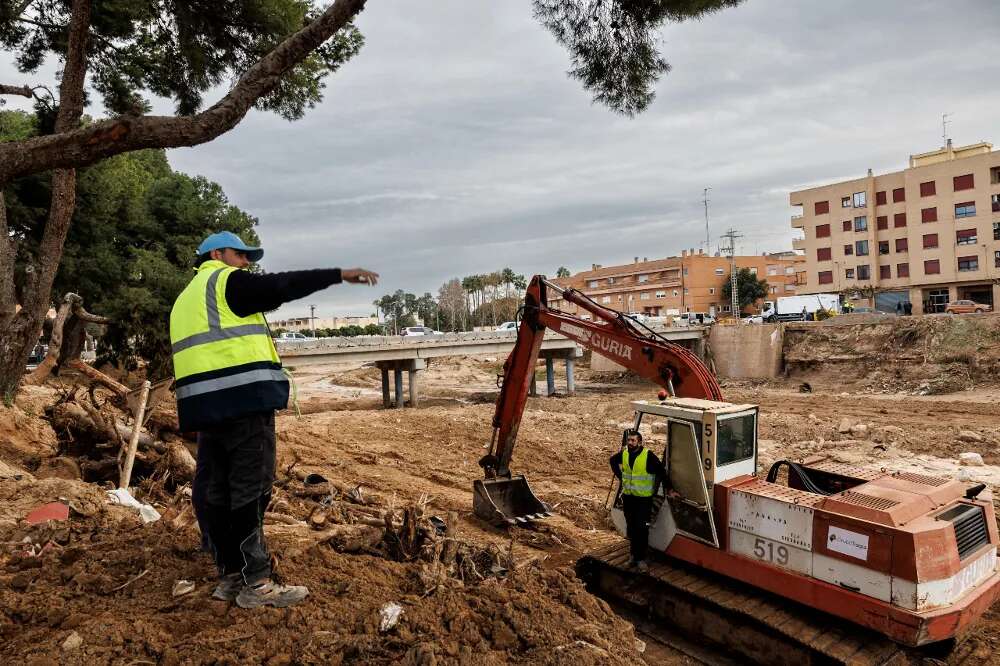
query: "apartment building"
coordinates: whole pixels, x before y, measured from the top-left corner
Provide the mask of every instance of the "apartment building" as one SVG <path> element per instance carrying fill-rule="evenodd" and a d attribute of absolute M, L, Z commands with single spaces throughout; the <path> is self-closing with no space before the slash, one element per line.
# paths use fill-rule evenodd
<path fill-rule="evenodd" d="M 805 253 L 800 293 L 842 292 L 846 294 L 874 294 L 867 304 L 892 313 L 897 302 L 911 301 L 914 313 L 941 312 L 951 300 L 970 299 L 993 305 L 1000 303 L 1000 154 L 985 142 L 955 148 L 949 140 L 944 148 L 910 157 L 908 169 L 875 176 L 870 169 L 866 177 L 790 193 L 790 204 L 797 209 L 790 226 L 803 230 L 803 237 L 794 241 L 792 247 Z"/>
<path fill-rule="evenodd" d="M 635 258 L 632 264 L 605 267 L 594 263 L 591 270 L 553 281 L 565 288 L 575 288 L 601 304 L 623 312 L 653 315 L 675 315 L 684 312 L 698 312 L 716 315 L 730 313 L 730 303 L 722 298 L 722 288 L 730 275 L 730 259 L 691 250 L 682 250 L 681 256 L 650 260 Z M 795 295 L 797 268 L 805 259 L 793 252 L 759 256 L 737 256 L 737 268 L 747 268 L 768 282 L 771 296 Z M 580 308 L 550 295 L 550 304 L 567 313 L 577 314 Z M 579 315 L 587 319 L 590 315 L 584 311 Z"/>

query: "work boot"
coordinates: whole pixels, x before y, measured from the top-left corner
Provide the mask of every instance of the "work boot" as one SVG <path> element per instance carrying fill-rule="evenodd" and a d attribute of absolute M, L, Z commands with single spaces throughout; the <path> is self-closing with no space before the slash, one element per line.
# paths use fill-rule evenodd
<path fill-rule="evenodd" d="M 240 608 L 249 609 L 265 606 L 271 606 L 281 608 L 287 607 L 302 601 L 309 593 L 308 588 L 304 586 L 286 585 L 281 585 L 269 579 L 261 583 L 243 587 L 236 598 L 236 603 Z"/>
<path fill-rule="evenodd" d="M 635 565 L 638 571 L 642 573 L 648 572 L 649 568 L 647 563 L 643 560 L 638 560 Z"/>
<path fill-rule="evenodd" d="M 244 586 L 242 574 L 238 573 L 227 574 L 221 577 L 219 582 L 212 594 L 212 598 L 224 601 L 234 601 Z"/>

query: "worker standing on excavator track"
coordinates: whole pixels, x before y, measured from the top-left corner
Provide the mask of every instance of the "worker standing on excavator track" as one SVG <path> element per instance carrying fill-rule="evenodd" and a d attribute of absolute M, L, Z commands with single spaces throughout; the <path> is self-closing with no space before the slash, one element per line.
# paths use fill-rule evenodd
<path fill-rule="evenodd" d="M 667 480 L 665 467 L 654 453 L 643 447 L 641 433 L 636 430 L 626 431 L 626 447 L 610 458 L 610 467 L 621 482 L 622 506 L 627 528 L 626 533 L 630 543 L 631 560 L 629 566 L 644 572 L 648 570 L 646 556 L 648 548 L 649 528 L 653 500 L 661 485 L 665 485 Z"/>
<path fill-rule="evenodd" d="M 379 275 L 364 269 L 324 269 L 257 274 L 244 269 L 264 256 L 261 248 L 247 246 L 237 235 L 224 231 L 208 236 L 197 249 L 196 275 L 175 301 L 169 320 L 175 376 L 175 387 L 180 431 L 198 431 L 198 454 L 192 502 L 218 568 L 220 581 L 211 596 L 248 608 L 263 606 L 288 607 L 309 595 L 306 586 L 282 585 L 272 580 L 272 567 L 263 532 L 263 516 L 270 500 L 276 461 L 275 410 L 286 408 L 290 389 L 263 313 L 340 282 L 375 285 Z"/>

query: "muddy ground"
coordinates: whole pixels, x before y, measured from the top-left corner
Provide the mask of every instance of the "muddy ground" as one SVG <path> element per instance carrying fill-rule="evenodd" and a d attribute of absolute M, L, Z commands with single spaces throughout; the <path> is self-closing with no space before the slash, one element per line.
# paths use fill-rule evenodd
<path fill-rule="evenodd" d="M 688 657 L 659 645 L 638 643 L 631 627 L 573 579 L 572 564 L 581 553 L 618 539 L 606 520 L 604 506 L 611 478 L 607 463 L 631 417 L 630 400 L 655 398 L 655 387 L 578 370 L 576 396 L 529 399 L 512 466 L 559 515 L 543 523 L 506 532 L 485 525 L 471 514 L 471 485 L 488 441 L 500 359 L 486 357 L 437 360 L 423 374 L 423 405 L 416 409 L 382 410 L 376 369 L 313 368 L 297 373 L 301 416 L 286 412 L 278 418 L 280 513 L 305 522 L 317 509 L 316 497 L 304 494 L 303 473 L 318 473 L 354 494 L 341 500 L 397 511 L 410 507 L 455 523 L 463 554 L 449 567 L 418 557 L 402 557 L 383 546 L 347 553 L 310 539 L 310 527 L 269 523 L 270 541 L 283 579 L 310 586 L 311 597 L 298 608 L 248 612 L 208 598 L 213 582 L 210 560 L 201 551 L 182 487 L 173 489 L 162 479 L 147 479 L 140 489 L 165 517 L 146 526 L 128 509 L 107 505 L 97 485 L 62 479 L 35 479 L 31 472 L 47 475 L 45 461 L 60 449 L 60 436 L 43 420 L 44 402 L 55 397 L 55 389 L 37 389 L 0 414 L 0 576 L 0 663 L 481 663 L 607 664 L 612 663 L 692 663 Z M 811 393 L 800 393 L 801 375 L 784 381 L 724 383 L 727 400 L 761 405 L 761 463 L 820 452 L 854 464 L 985 480 L 1000 487 L 1000 404 L 995 386 L 942 395 L 879 394 L 818 380 Z M 68 522 L 29 527 L 21 520 L 33 506 L 61 498 L 73 507 Z M 981 655 L 1000 647 L 1000 613 L 994 610 L 972 634 Z M 380 631 L 380 609 L 395 602 L 404 610 L 396 627 Z M 959 467 L 958 453 L 980 452 L 986 466 Z M 195 591 L 174 598 L 171 588 L 181 579 L 195 583 Z M 31 545 L 51 544 L 39 557 L 25 554 Z"/>

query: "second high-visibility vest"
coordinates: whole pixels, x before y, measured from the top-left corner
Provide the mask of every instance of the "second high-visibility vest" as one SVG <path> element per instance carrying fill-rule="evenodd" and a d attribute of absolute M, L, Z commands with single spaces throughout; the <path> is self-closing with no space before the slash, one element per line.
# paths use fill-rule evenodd
<path fill-rule="evenodd" d="M 201 264 L 195 277 L 179 295 L 171 311 L 170 328 L 179 424 L 182 431 L 198 430 L 251 413 L 282 409 L 287 406 L 289 386 L 262 312 L 240 317 L 231 311 L 225 297 L 228 278 L 236 269 L 214 259 Z"/>
<path fill-rule="evenodd" d="M 630 464 L 629 450 L 625 447 L 622 451 L 622 490 L 623 494 L 641 497 L 652 497 L 654 488 L 655 476 L 647 473 L 646 465 L 648 450 L 644 448 L 635 458 L 634 463 Z"/>

